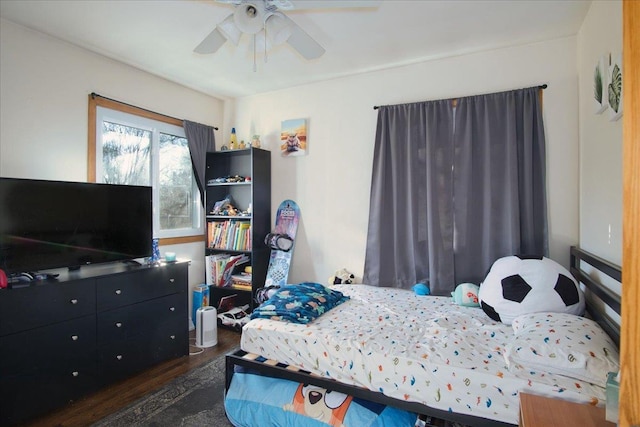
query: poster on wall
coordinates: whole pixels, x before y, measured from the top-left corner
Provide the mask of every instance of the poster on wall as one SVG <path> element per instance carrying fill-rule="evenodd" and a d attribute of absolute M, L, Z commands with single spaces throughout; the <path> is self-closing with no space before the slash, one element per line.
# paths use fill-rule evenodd
<path fill-rule="evenodd" d="M 606 93 L 608 66 L 608 55 L 602 55 L 595 67 L 594 74 L 594 80 L 593 84 L 594 88 L 594 98 L 595 114 L 601 114 L 607 109 L 608 103 L 606 97 Z"/>
<path fill-rule="evenodd" d="M 611 58 L 611 61 L 608 70 L 607 98 L 610 109 L 610 121 L 617 121 L 622 115 L 623 106 L 622 89 L 622 56 L 619 54 Z"/>
<path fill-rule="evenodd" d="M 307 127 L 307 119 L 291 119 L 283 121 L 282 122 L 280 139 L 281 141 L 280 147 L 282 156 L 302 156 L 307 154 L 308 148 Z"/>

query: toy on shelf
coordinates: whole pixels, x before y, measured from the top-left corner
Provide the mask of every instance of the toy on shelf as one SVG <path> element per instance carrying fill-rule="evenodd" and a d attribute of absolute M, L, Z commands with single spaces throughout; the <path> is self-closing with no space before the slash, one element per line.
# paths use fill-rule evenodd
<path fill-rule="evenodd" d="M 232 198 L 229 194 L 226 198 L 215 203 L 213 208 L 211 212 L 212 215 L 229 216 L 234 216 L 238 215 L 238 210 L 232 202 Z"/>
<path fill-rule="evenodd" d="M 210 185 L 229 183 L 238 183 L 249 182 L 251 181 L 251 177 L 245 177 L 237 175 L 233 175 L 235 176 L 226 176 L 214 178 L 209 180 L 207 184 Z"/>
<path fill-rule="evenodd" d="M 232 128 L 230 140 L 229 147 L 230 150 L 234 150 L 238 148 L 238 143 L 237 139 L 236 132 L 235 128 Z"/>
<path fill-rule="evenodd" d="M 250 145 L 255 148 L 260 148 L 261 144 L 260 143 L 259 135 L 255 134 L 257 135 L 253 135 Z"/>

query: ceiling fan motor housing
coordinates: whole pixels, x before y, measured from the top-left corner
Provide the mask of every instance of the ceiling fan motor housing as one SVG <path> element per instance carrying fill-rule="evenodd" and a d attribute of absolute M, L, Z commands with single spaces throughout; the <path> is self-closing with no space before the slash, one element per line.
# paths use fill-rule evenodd
<path fill-rule="evenodd" d="M 260 2 L 246 2 L 237 7 L 234 13 L 234 20 L 236 25 L 243 33 L 252 34 L 256 34 L 264 28 L 264 25 L 266 14 L 264 3 Z"/>

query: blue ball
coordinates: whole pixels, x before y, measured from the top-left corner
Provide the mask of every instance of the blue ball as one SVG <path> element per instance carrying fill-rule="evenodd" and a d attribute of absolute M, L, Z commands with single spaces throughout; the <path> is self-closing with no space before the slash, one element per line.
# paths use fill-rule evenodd
<path fill-rule="evenodd" d="M 416 283 L 412 288 L 416 295 L 430 295 L 430 290 L 428 286 L 426 284 L 422 283 Z"/>

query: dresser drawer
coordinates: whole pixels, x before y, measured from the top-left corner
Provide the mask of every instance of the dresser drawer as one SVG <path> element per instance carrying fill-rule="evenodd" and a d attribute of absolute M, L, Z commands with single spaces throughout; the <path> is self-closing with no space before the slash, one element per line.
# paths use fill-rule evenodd
<path fill-rule="evenodd" d="M 31 372 L 35 369 L 46 373 L 54 367 L 63 366 L 71 366 L 84 360 L 95 360 L 96 350 L 95 315 L 91 315 L 11 335 L 0 337 L 0 379 L 4 379 L 8 375 L 22 372 L 26 373 Z"/>
<path fill-rule="evenodd" d="M 146 349 L 146 338 L 142 337 L 139 339 L 131 339 L 118 342 L 105 347 L 99 347 L 98 352 L 98 362 L 103 383 L 108 384 L 136 373 L 144 369 L 148 364 L 148 355 Z"/>
<path fill-rule="evenodd" d="M 185 327 L 185 317 L 170 319 L 164 322 L 156 331 L 152 344 L 149 349 L 151 358 L 155 362 L 160 362 L 168 359 L 187 355 L 189 346 L 188 325 Z"/>
<path fill-rule="evenodd" d="M 179 263 L 177 264 L 168 265 L 164 268 L 154 270 L 154 273 L 159 277 L 156 284 L 158 288 L 158 295 L 166 295 L 177 292 L 187 292 L 188 274 L 188 263 Z"/>
<path fill-rule="evenodd" d="M 162 361 L 188 354 L 188 327 L 185 323 L 185 316 L 181 318 L 175 318 L 154 324 L 154 328 L 150 330 L 145 334 L 125 340 L 111 343 L 107 346 L 99 347 L 99 363 L 105 384 L 128 376 L 132 374 L 148 368 Z"/>
<path fill-rule="evenodd" d="M 166 320 L 177 318 L 184 319 L 187 308 L 186 294 L 182 293 L 171 295 L 132 305 L 99 313 L 97 320 L 97 334 L 99 346 L 109 345 L 114 342 L 125 340 L 143 334 L 148 334 L 157 329 L 158 324 Z"/>
<path fill-rule="evenodd" d="M 46 413 L 60 406 L 78 399 L 85 395 L 98 389 L 99 385 L 95 358 L 65 366 L 34 367 L 28 372 L 23 372 L 3 378 L 0 382 L 0 393 L 2 397 L 0 404 L 0 425 L 13 425 Z"/>
<path fill-rule="evenodd" d="M 0 323 L 0 336 L 27 330 L 60 322 L 94 313 L 96 308 L 95 285 L 95 279 L 84 279 L 61 283 L 53 282 L 0 292 L 0 311 L 2 319 Z"/>
<path fill-rule="evenodd" d="M 178 264 L 177 265 L 164 268 L 152 268 L 100 278 L 97 281 L 97 311 L 104 311 L 171 294 L 185 291 L 187 280 L 187 264 Z"/>

